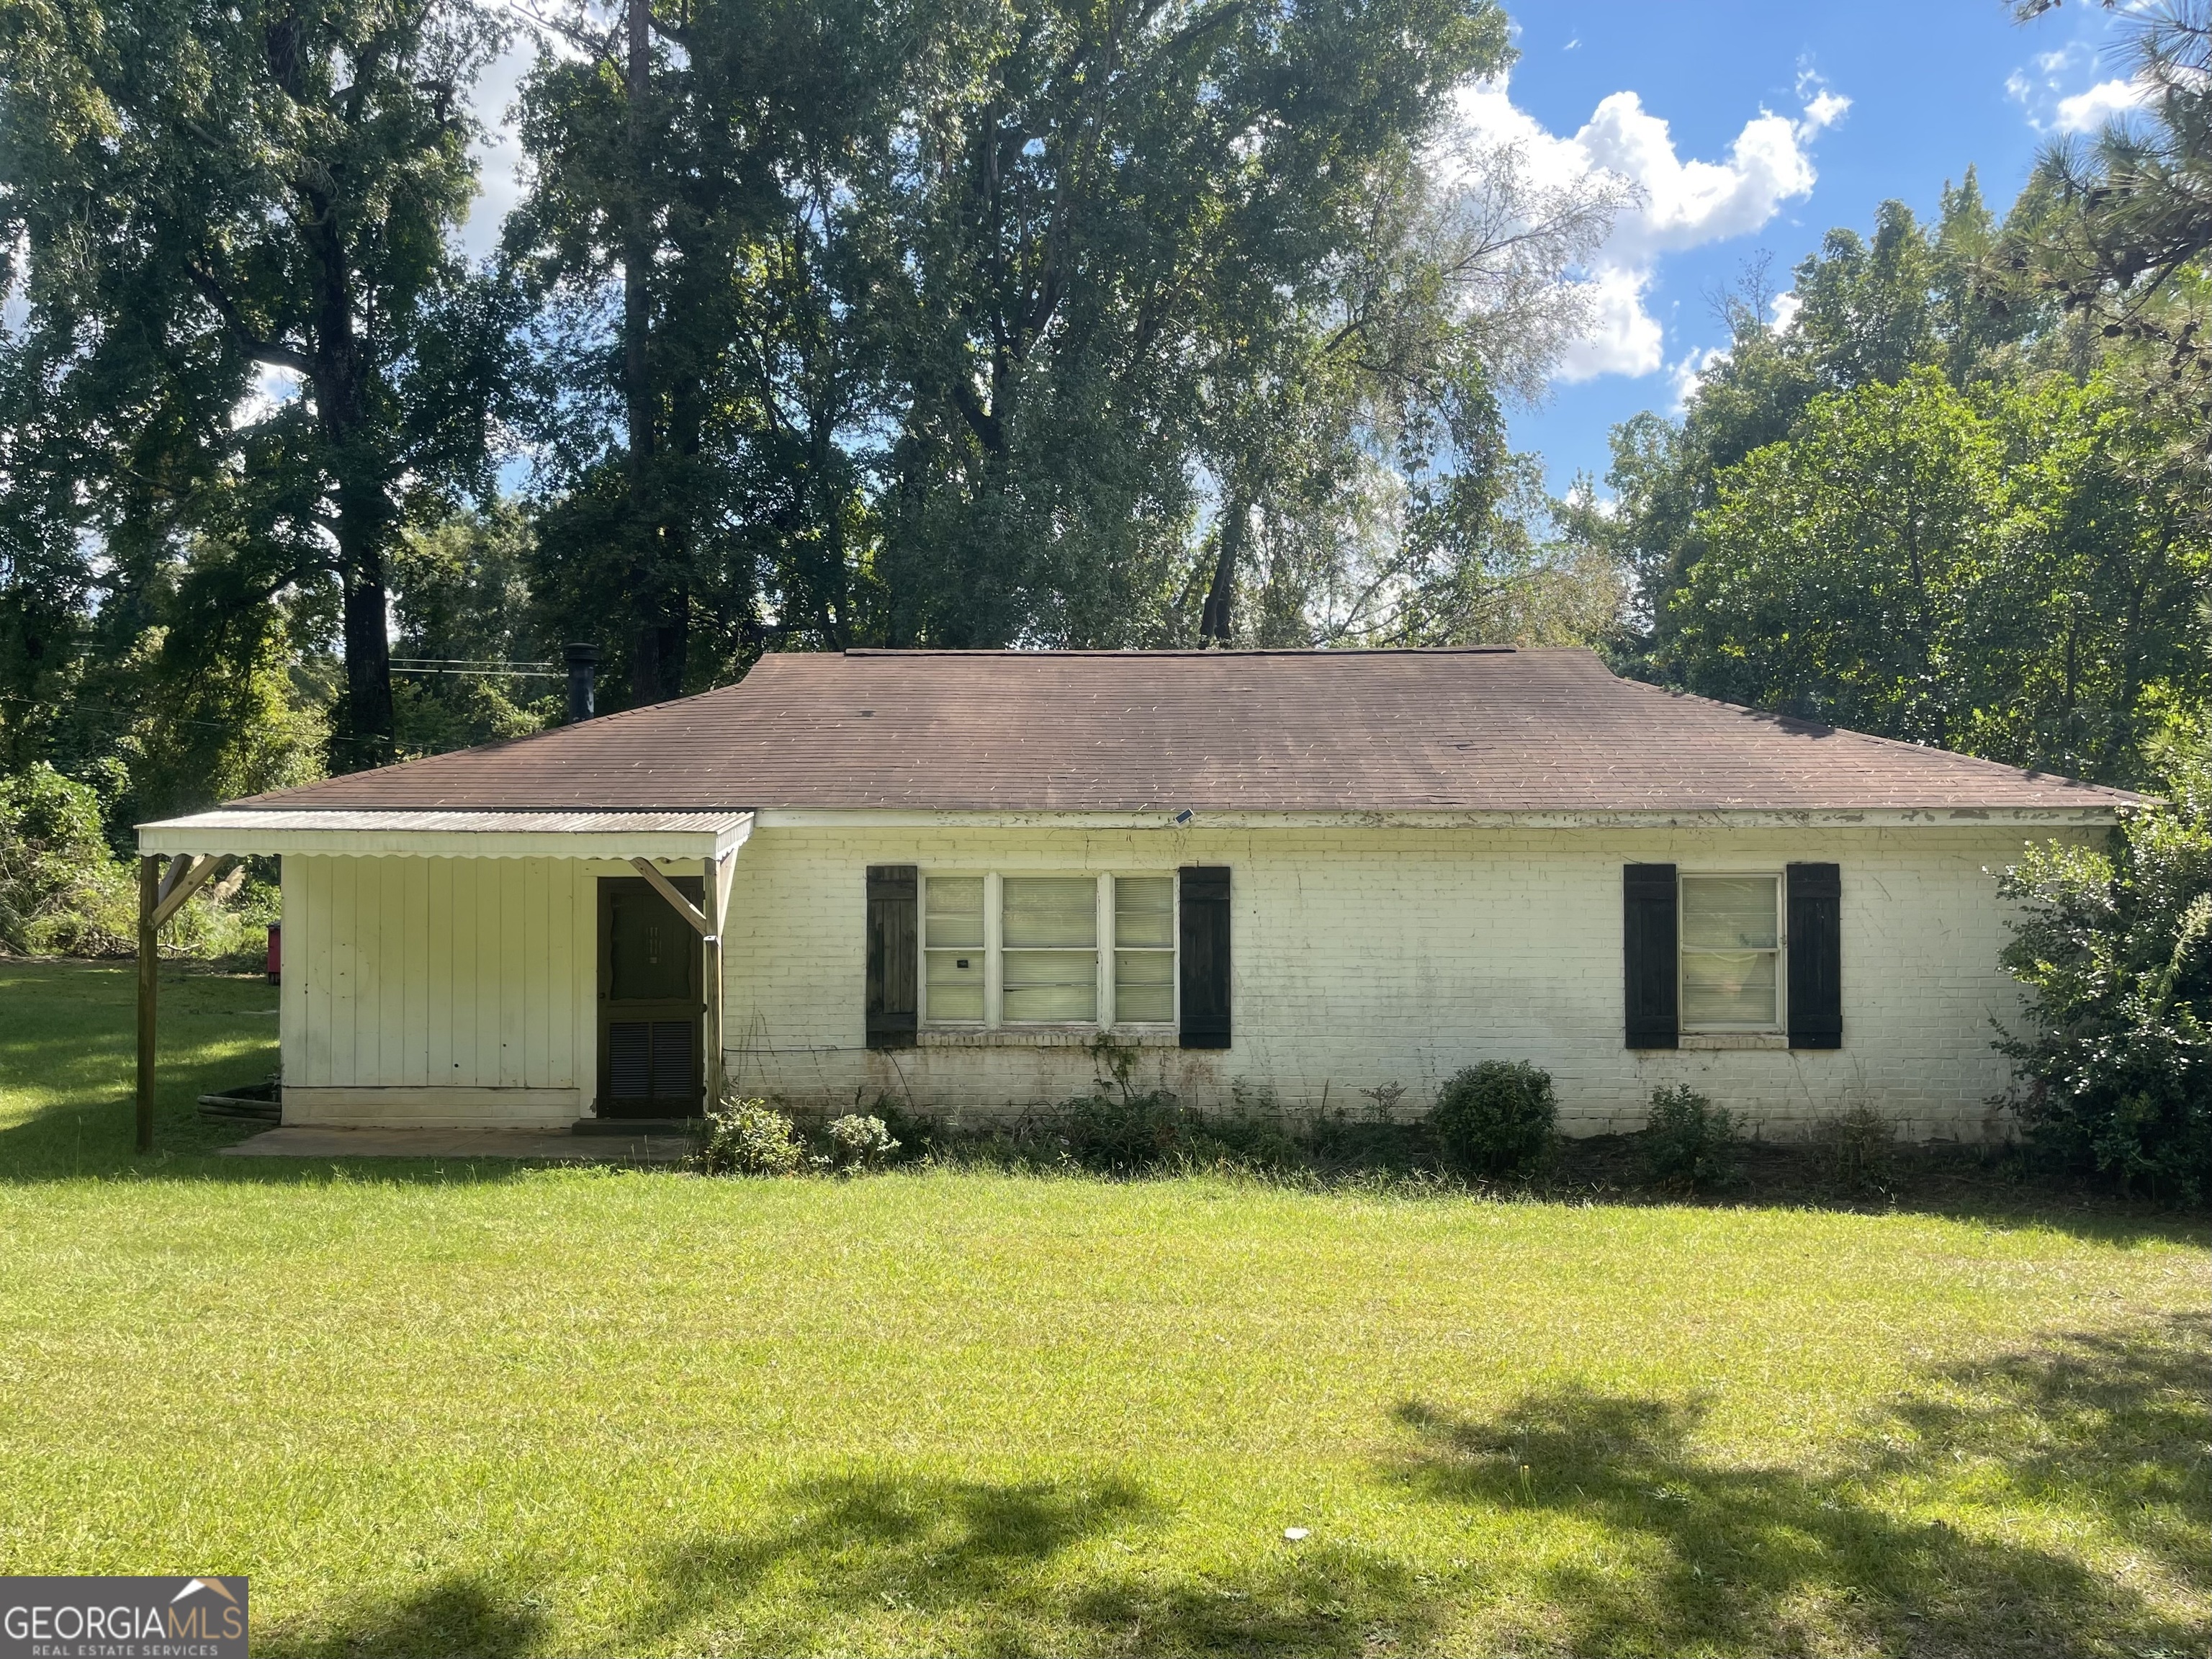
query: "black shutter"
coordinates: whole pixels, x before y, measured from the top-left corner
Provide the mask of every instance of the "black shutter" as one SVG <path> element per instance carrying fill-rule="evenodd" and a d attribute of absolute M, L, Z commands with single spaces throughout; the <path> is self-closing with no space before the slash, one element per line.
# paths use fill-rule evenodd
<path fill-rule="evenodd" d="M 914 1048 L 917 1039 L 917 919 L 918 871 L 916 866 L 870 866 L 867 871 L 866 1043 L 871 1049 Z"/>
<path fill-rule="evenodd" d="M 1842 1046 L 1842 1002 L 1840 981 L 1840 884 L 1838 866 L 1832 863 L 1792 863 L 1786 867 L 1786 893 L 1789 1044 L 1792 1048 L 1836 1049 Z"/>
<path fill-rule="evenodd" d="M 1679 1046 L 1678 978 L 1678 887 L 1675 865 L 1624 866 L 1624 909 L 1626 1046 L 1632 1049 L 1674 1048 Z"/>
<path fill-rule="evenodd" d="M 1180 988 L 1180 1047 L 1186 1048 L 1227 1049 L 1231 1046 L 1230 869 L 1221 866 L 1185 866 L 1179 872 Z"/>

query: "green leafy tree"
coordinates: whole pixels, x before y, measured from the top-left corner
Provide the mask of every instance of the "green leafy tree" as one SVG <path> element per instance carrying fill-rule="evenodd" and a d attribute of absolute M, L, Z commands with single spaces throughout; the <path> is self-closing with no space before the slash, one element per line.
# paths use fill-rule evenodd
<path fill-rule="evenodd" d="M 1924 228 L 1901 203 L 1881 204 L 1871 240 L 1837 228 L 1792 272 L 1794 307 L 1780 320 L 1765 265 L 1754 264 L 1742 285 L 1720 302 L 1730 343 L 1701 378 L 1680 422 L 1646 412 L 1615 428 L 1608 480 L 1619 506 L 1609 521 L 1588 526 L 1594 538 L 1634 573 L 1644 641 L 1622 653 L 1626 665 L 1660 681 L 1681 681 L 1671 600 L 1706 551 L 1702 517 L 1717 504 L 1717 479 L 1757 449 L 1789 439 L 1814 399 L 1824 393 L 1897 383 L 1916 368 L 1935 368 L 1961 388 L 2014 370 L 2018 348 L 2046 319 L 2052 308 L 2006 262 L 1997 246 L 2001 239 L 1971 168 L 1960 185 L 1947 187 L 1936 223 Z"/>
<path fill-rule="evenodd" d="M 854 584 L 870 548 L 870 516 L 851 434 L 878 410 L 842 267 L 855 178 L 890 141 L 897 121 L 898 52 L 931 47 L 928 20 L 860 4 L 793 6 L 780 0 L 710 0 L 659 6 L 640 0 L 611 12 L 580 3 L 552 17 L 566 49 L 544 51 L 523 89 L 521 141 L 533 167 L 530 191 L 506 229 L 507 252 L 540 301 L 544 394 L 537 423 L 544 446 L 535 571 L 540 598 L 570 634 L 602 643 L 618 696 L 650 702 L 738 672 L 772 640 L 845 644 L 864 628 Z"/>
<path fill-rule="evenodd" d="M 2158 441 L 2111 386 L 2050 380 L 2033 392 L 2000 389 L 1971 398 L 1926 367 L 1890 386 L 1877 382 L 1814 399 L 1787 441 L 1763 447 L 1716 477 L 1719 501 L 1698 523 L 1705 551 L 1671 601 L 1675 658 L 1691 690 L 1887 735 L 2091 776 L 2126 781 L 2137 775 L 2142 742 L 2171 707 L 2199 700 L 2208 690 L 2197 629 L 2207 592 L 2207 550 L 2190 536 L 2183 509 L 2140 476 Z"/>
<path fill-rule="evenodd" d="M 434 525 L 412 527 L 404 536 L 392 557 L 397 660 L 395 694 L 398 750 L 403 756 L 434 753 L 538 732 L 560 719 L 566 702 L 557 642 L 549 634 L 530 587 L 531 528 L 520 509 L 510 502 L 487 512 L 463 512 Z"/>
<path fill-rule="evenodd" d="M 1504 18 L 1492 5 L 1457 0 L 1394 0 L 1336 11 L 1284 3 L 1116 4 L 1102 9 L 1043 3 L 982 14 L 965 52 L 922 88 L 913 136 L 862 193 L 884 232 L 872 238 L 871 289 L 897 378 L 897 434 L 884 459 L 884 548 L 878 564 L 891 638 L 957 644 L 1140 642 L 1174 636 L 1179 614 L 1201 611 L 1218 557 L 1206 559 L 1194 584 L 1190 551 L 1204 472 L 1220 482 L 1223 535 L 1233 568 L 1249 504 L 1297 488 L 1301 472 L 1249 444 L 1224 455 L 1222 434 L 1298 429 L 1302 416 L 1344 402 L 1312 372 L 1311 329 L 1330 325 L 1335 270 L 1367 241 L 1377 179 L 1401 176 L 1409 150 L 1433 131 L 1451 88 L 1505 62 Z"/>
<path fill-rule="evenodd" d="M 1250 631 L 1313 637 L 1309 596 L 1352 591 L 1361 561 L 1398 556 L 1397 525 L 1457 479 L 1458 520 L 1481 523 L 1502 453 L 1490 380 L 1540 317 L 1526 248 L 1543 250 L 1554 290 L 1562 246 L 1589 234 L 1594 209 L 1577 197 L 1559 222 L 1509 228 L 1453 220 L 1418 161 L 1455 84 L 1504 62 L 1504 16 L 1486 0 L 1399 0 L 1340 15 L 1286 4 L 939 4 L 823 13 L 751 1 L 561 15 L 574 53 L 544 58 L 523 100 L 535 182 L 507 242 L 550 302 L 538 588 L 554 615 L 606 630 L 637 699 L 737 672 L 763 643 L 1140 643 L 1229 635 L 1235 594 L 1253 595 Z"/>
<path fill-rule="evenodd" d="M 145 622 L 170 565 L 179 592 L 205 576 L 229 604 L 269 606 L 308 586 L 332 586 L 344 669 L 331 744 L 341 768 L 388 759 L 394 733 L 386 625 L 390 553 L 409 511 L 465 485 L 486 487 L 486 442 L 511 313 L 497 287 L 468 276 L 447 241 L 473 191 L 467 94 L 499 37 L 486 15 L 461 0 L 274 0 L 238 7 L 181 0 L 116 0 L 70 6 L 31 0 L 0 25 L 0 234 L 27 253 L 27 318 L 0 380 L 25 428 L 9 457 L 9 532 L 37 561 L 30 595 L 13 605 L 21 649 L 38 649 L 94 586 L 120 596 L 125 623 Z M 67 548 L 103 544 L 113 574 L 94 579 L 68 570 Z M 188 557 L 200 545 L 222 550 L 209 573 Z"/>

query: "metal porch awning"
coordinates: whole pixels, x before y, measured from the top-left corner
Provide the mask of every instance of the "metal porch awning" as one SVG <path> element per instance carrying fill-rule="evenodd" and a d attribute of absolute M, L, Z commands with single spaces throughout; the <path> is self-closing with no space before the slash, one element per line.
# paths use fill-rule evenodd
<path fill-rule="evenodd" d="M 730 867 L 756 822 L 750 811 L 307 810 L 240 806 L 138 825 L 140 902 L 137 934 L 137 1145 L 141 1152 L 152 1149 L 160 930 L 200 887 L 244 856 L 293 854 L 377 857 L 544 858 L 628 861 L 704 940 L 708 996 L 702 1033 L 704 1076 L 710 1103 L 719 1094 L 722 1065 L 723 934 L 731 887 Z M 696 860 L 702 867 L 703 906 L 695 905 L 658 866 Z"/>
<path fill-rule="evenodd" d="M 138 826 L 141 855 L 326 854 L 373 856 L 720 859 L 744 843 L 754 824 L 750 812 L 257 809 L 226 808 Z"/>

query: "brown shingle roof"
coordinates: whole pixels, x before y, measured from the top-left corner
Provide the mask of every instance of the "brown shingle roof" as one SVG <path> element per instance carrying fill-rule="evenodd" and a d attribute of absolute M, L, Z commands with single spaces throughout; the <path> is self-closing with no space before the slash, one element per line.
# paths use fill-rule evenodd
<path fill-rule="evenodd" d="M 740 684 L 537 735 L 256 798 L 302 808 L 888 808 L 965 811 L 1654 811 L 2120 806 L 2137 797 L 2008 766 L 1743 709 L 1620 679 L 1583 649 L 1411 652 L 1002 653 L 860 652 L 766 656 Z"/>

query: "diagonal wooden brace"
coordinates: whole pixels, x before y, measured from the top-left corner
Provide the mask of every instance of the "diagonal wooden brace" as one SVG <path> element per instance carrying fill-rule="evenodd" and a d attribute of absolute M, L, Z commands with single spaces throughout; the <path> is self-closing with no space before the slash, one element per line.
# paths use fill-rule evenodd
<path fill-rule="evenodd" d="M 191 896 L 210 880 L 224 872 L 239 861 L 234 854 L 219 857 L 204 857 L 179 867 L 182 860 L 173 864 L 168 876 L 164 879 L 152 919 L 152 926 L 156 931 L 169 921 Z"/>
<path fill-rule="evenodd" d="M 167 899 L 186 873 L 195 866 L 194 855 L 179 853 L 170 858 L 166 870 L 161 875 L 156 897 L 157 903 Z"/>
<path fill-rule="evenodd" d="M 638 856 L 631 860 L 632 864 L 689 925 L 692 926 L 703 939 L 713 940 L 718 938 L 715 924 L 647 859 Z"/>

